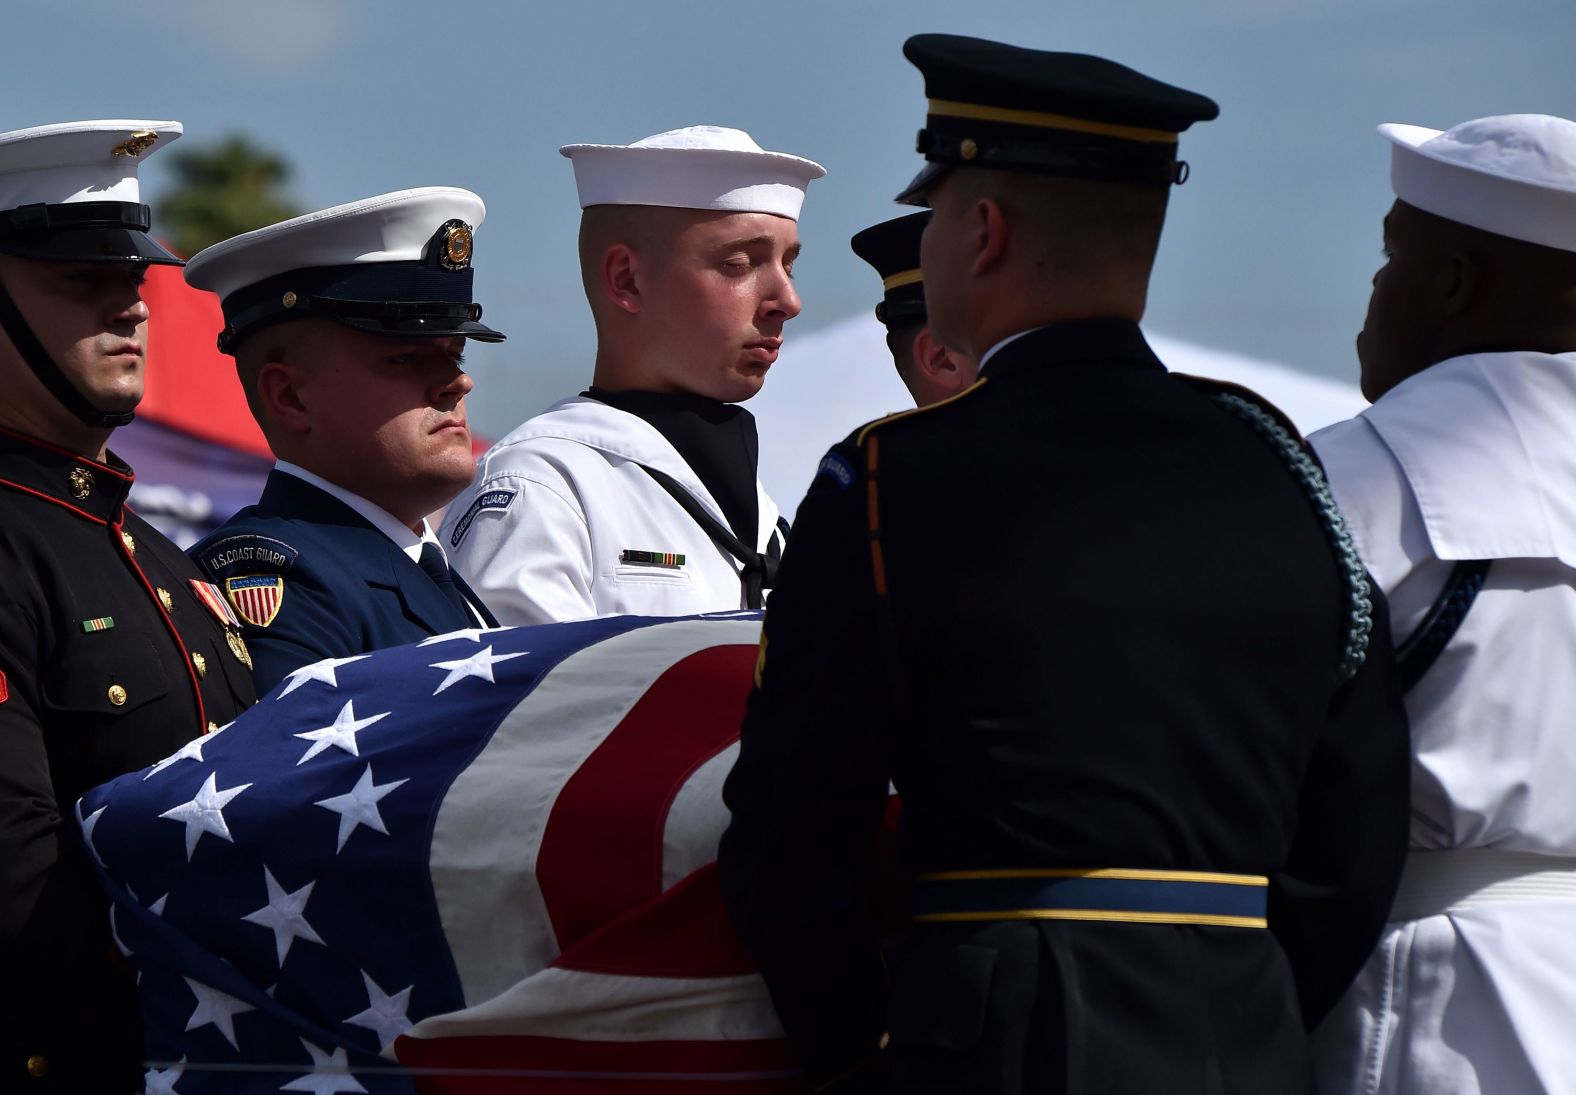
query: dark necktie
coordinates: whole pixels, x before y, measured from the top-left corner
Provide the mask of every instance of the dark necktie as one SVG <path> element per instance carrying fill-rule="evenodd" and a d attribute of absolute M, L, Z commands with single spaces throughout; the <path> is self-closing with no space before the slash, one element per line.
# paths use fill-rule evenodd
<path fill-rule="evenodd" d="M 432 580 L 442 594 L 462 613 L 466 626 L 475 624 L 475 618 L 468 603 L 454 583 L 451 571 L 440 548 L 434 542 L 428 541 L 423 543 L 418 561 L 418 565 Z"/>

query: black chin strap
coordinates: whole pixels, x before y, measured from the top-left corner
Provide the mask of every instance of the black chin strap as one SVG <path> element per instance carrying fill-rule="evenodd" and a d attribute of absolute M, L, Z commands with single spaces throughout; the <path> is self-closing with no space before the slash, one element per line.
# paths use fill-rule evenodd
<path fill-rule="evenodd" d="M 0 278 L 0 324 L 24 360 L 58 402 L 88 426 L 98 428 L 113 428 L 125 425 L 133 420 L 134 411 L 107 413 L 97 408 L 71 383 L 39 341 L 12 298 L 2 278 Z"/>

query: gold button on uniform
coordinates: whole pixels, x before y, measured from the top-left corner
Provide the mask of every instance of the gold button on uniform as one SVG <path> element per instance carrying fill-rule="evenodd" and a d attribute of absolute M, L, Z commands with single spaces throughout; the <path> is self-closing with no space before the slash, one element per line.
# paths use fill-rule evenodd
<path fill-rule="evenodd" d="M 125 704 L 128 698 L 128 694 L 124 687 L 118 684 L 112 684 L 107 691 L 107 696 L 110 702 L 117 707 Z"/>
<path fill-rule="evenodd" d="M 136 551 L 136 542 L 134 537 L 129 533 L 123 531 L 119 534 L 128 552 L 134 555 Z"/>
<path fill-rule="evenodd" d="M 174 607 L 172 597 L 168 590 L 161 587 L 156 590 L 158 598 L 166 611 L 172 611 Z"/>
<path fill-rule="evenodd" d="M 28 1058 L 26 1064 L 26 1069 L 29 1075 L 36 1078 L 40 1078 L 48 1074 L 49 1066 L 47 1059 L 42 1056 L 35 1055 Z"/>
<path fill-rule="evenodd" d="M 194 652 L 191 656 L 193 664 L 199 678 L 205 677 L 207 672 L 206 660 L 202 654 Z"/>

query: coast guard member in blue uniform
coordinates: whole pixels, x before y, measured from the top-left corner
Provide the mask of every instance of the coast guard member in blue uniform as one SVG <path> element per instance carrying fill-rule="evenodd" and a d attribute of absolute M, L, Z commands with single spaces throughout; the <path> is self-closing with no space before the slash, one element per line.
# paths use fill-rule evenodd
<path fill-rule="evenodd" d="M 219 347 L 234 356 L 251 408 L 278 460 L 258 504 L 243 511 L 190 552 L 246 622 L 259 690 L 268 690 L 290 671 L 324 658 L 347 657 L 464 628 L 496 625 L 496 621 L 450 566 L 427 518 L 467 486 L 475 471 L 464 401 L 473 384 L 461 367 L 466 339 L 499 343 L 505 336 L 480 323 L 481 307 L 472 301 L 472 235 L 486 213 L 480 197 L 459 188 L 431 187 L 386 194 L 286 221 L 212 246 L 195 256 L 185 271 L 191 285 L 219 293 L 226 323 Z"/>
<path fill-rule="evenodd" d="M 725 798 L 733 817 L 719 856 L 725 895 L 813 1079 L 827 1091 L 1255 1095 L 1312 1092 L 1307 1034 L 1362 964 L 1386 917 L 1402 861 L 1407 821 L 1407 737 L 1382 598 L 1369 582 L 1316 465 L 1284 419 L 1248 391 L 1168 374 L 1138 329 L 1170 187 L 1185 178 L 1177 134 L 1217 113 L 1214 102 L 1096 57 L 1024 50 L 974 39 L 925 34 L 905 44 L 931 98 L 919 148 L 930 162 L 902 197 L 933 207 L 920 251 L 930 324 L 940 342 L 980 357 L 982 380 L 953 400 L 870 424 L 828 453 L 799 514 L 767 615 L 758 674 Z M 872 851 L 891 781 L 902 796 L 901 849 L 918 877 L 912 923 L 885 965 L 867 914 Z"/>

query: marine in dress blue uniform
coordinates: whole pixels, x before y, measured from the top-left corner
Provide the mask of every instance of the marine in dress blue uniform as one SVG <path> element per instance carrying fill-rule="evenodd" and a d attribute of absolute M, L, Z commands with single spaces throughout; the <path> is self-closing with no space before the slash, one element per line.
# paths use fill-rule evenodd
<path fill-rule="evenodd" d="M 234 355 L 253 411 L 278 459 L 260 499 L 191 550 L 191 555 L 224 593 L 245 625 L 261 691 L 303 665 L 498 622 L 450 566 L 427 518 L 467 485 L 475 471 L 463 401 L 472 384 L 459 365 L 464 340 L 501 342 L 505 336 L 480 322 L 481 307 L 472 300 L 474 232 L 486 213 L 480 197 L 458 188 L 430 187 L 382 195 L 300 217 L 214 245 L 195 256 L 186 271 L 189 283 L 219 293 L 226 323 L 219 348 Z"/>
<path fill-rule="evenodd" d="M 140 200 L 138 170 L 142 161 L 182 134 L 176 122 L 103 120 L 50 125 L 0 135 L 0 329 L 0 585 L 0 1092 L 123 1094 L 142 1090 L 142 1042 L 132 972 L 113 951 L 107 907 L 69 818 L 83 792 L 156 761 L 233 718 L 255 701 L 244 642 L 222 597 L 179 550 L 126 505 L 135 473 L 106 448 L 115 427 L 130 420 L 143 387 L 146 310 L 138 290 L 148 263 L 176 265 L 182 261 L 148 236 L 149 210 Z"/>
<path fill-rule="evenodd" d="M 1364 573 L 1316 464 L 1283 417 L 1248 391 L 1169 374 L 1138 329 L 1169 186 L 1185 177 L 1176 134 L 1216 113 L 1215 103 L 1097 57 L 1029 51 L 974 39 L 924 34 L 905 44 L 932 100 L 919 144 L 929 163 L 904 196 L 934 208 L 921 248 L 929 321 L 938 338 L 982 358 L 981 380 L 956 399 L 866 425 L 827 455 L 799 512 L 769 609 L 737 764 L 723 792 L 732 816 L 719 859 L 728 904 L 819 1091 L 1252 1094 L 1312 1091 L 1306 1035 L 1360 966 L 1385 918 L 1400 869 L 1407 817 L 1407 729 L 1386 634 L 1385 605 Z M 872 858 L 890 781 L 902 796 L 900 849 L 917 878 L 911 926 L 884 958 L 868 914 Z"/>

